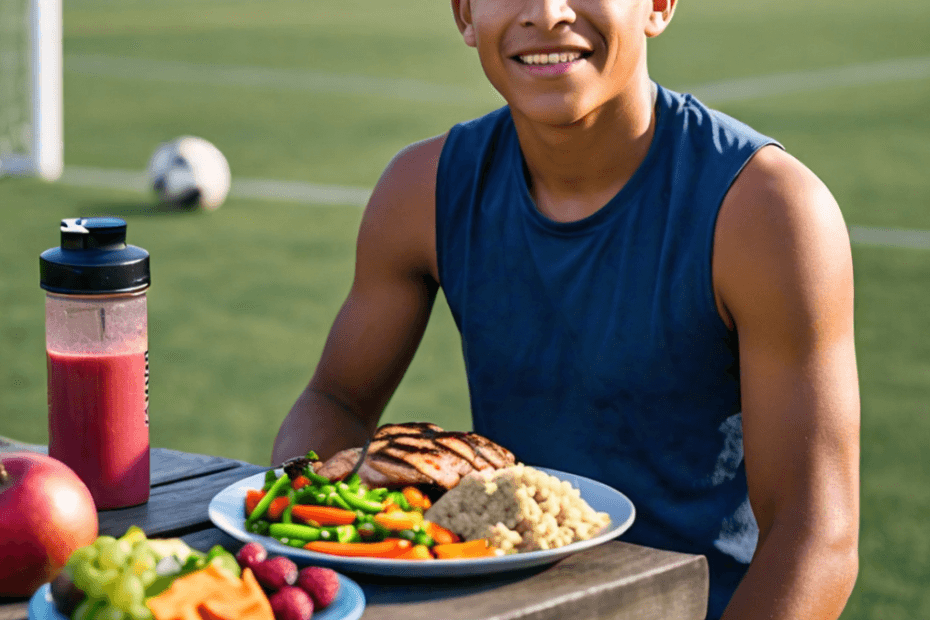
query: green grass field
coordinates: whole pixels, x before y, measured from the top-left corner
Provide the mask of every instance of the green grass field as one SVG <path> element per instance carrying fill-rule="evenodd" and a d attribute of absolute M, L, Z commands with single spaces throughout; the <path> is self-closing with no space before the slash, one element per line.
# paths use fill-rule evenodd
<path fill-rule="evenodd" d="M 486 84 L 473 51 L 461 44 L 446 1 L 398 0 L 388 3 L 334 0 L 264 2 L 238 0 L 67 0 L 64 22 L 66 166 L 142 171 L 158 142 L 186 133 L 207 137 L 226 154 L 235 177 L 371 187 L 397 149 L 501 104 Z M 0 255 L 0 434 L 39 444 L 47 440 L 44 353 L 44 296 L 38 285 L 38 254 L 58 243 L 58 221 L 65 216 L 119 214 L 129 222 L 129 240 L 152 254 L 153 284 L 149 295 L 152 444 L 266 463 L 279 422 L 309 377 L 351 278 L 360 208 L 232 198 L 217 213 L 169 213 L 156 209 L 150 196 L 131 191 L 0 178 L 0 211 L 4 224 Z M 862 518 L 860 575 L 844 620 L 930 619 L 930 527 L 930 462 L 924 450 L 930 435 L 930 342 L 925 310 L 930 300 L 930 251 L 855 245 L 857 347 L 862 399 Z M 836 195 L 849 226 L 930 230 L 930 80 L 927 73 L 910 79 L 877 79 L 866 74 L 845 84 L 714 104 L 776 138 L 824 179 Z M 930 4 L 923 0 L 744 1 L 738 8 L 722 0 L 683 0 L 671 28 L 650 47 L 653 78 L 672 88 L 929 56 Z M 454 430 L 469 427 L 468 402 L 457 334 L 447 308 L 440 302 L 412 367 L 386 412 L 385 420 L 429 419 Z M 256 79 L 243 68 L 262 69 L 277 79 Z"/>

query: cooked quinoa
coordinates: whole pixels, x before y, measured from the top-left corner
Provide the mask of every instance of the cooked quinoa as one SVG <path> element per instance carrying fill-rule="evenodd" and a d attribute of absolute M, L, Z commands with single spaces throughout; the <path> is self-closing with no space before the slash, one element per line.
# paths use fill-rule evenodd
<path fill-rule="evenodd" d="M 518 552 L 556 548 L 575 542 L 590 539 L 611 522 L 607 513 L 594 511 L 580 496 L 580 491 L 567 482 L 534 468 L 518 464 L 502 469 L 468 474 L 454 487 L 437 500 L 425 515 L 427 519 L 456 533 L 466 540 L 488 537 L 490 544 L 508 552 Z"/>

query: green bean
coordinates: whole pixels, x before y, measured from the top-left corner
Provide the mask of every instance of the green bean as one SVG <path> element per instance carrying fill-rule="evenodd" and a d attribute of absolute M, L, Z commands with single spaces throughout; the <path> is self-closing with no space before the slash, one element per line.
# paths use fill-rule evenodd
<path fill-rule="evenodd" d="M 303 548 L 309 541 L 300 539 L 279 539 L 279 541 L 286 545 L 293 547 L 299 548 Z"/>
<path fill-rule="evenodd" d="M 292 488 L 288 486 L 287 498 L 288 496 L 288 503 L 281 515 L 281 522 L 287 524 L 292 523 L 292 511 L 293 507 L 296 503 L 297 492 Z"/>
<path fill-rule="evenodd" d="M 342 525 L 336 527 L 337 541 L 342 543 L 359 542 L 361 538 L 359 533 L 354 525 Z"/>
<path fill-rule="evenodd" d="M 318 490 L 312 486 L 306 486 L 295 493 L 295 501 L 299 504 L 307 502 L 308 500 L 312 503 L 317 501 Z"/>
<path fill-rule="evenodd" d="M 257 521 L 251 524 L 247 522 L 245 525 L 245 528 L 248 532 L 260 535 L 268 535 L 269 525 L 268 521 Z"/>
<path fill-rule="evenodd" d="M 392 491 L 388 493 L 388 498 L 395 504 L 404 510 L 408 512 L 412 510 L 412 508 L 403 493 L 399 491 Z"/>
<path fill-rule="evenodd" d="M 336 492 L 332 492 L 327 496 L 326 501 L 326 505 L 331 506 L 338 507 L 347 510 L 352 510 L 351 506 Z"/>
<path fill-rule="evenodd" d="M 266 494 L 260 501 L 250 515 L 246 518 L 246 525 L 254 523 L 266 512 L 270 504 L 291 481 L 286 473 L 283 473 L 268 490 Z"/>
<path fill-rule="evenodd" d="M 309 541 L 318 540 L 321 535 L 321 529 L 311 526 L 293 523 L 288 524 L 282 523 L 272 523 L 269 527 L 269 534 L 276 539 L 284 538 L 291 539 L 299 539 L 305 541 Z"/>
<path fill-rule="evenodd" d="M 330 479 L 316 473 L 311 467 L 306 467 L 304 474 L 313 484 L 318 486 L 330 484 Z"/>
<path fill-rule="evenodd" d="M 397 537 L 405 539 L 411 541 L 411 542 L 415 541 L 417 534 L 418 533 L 411 529 L 405 529 L 397 533 Z"/>
<path fill-rule="evenodd" d="M 338 496 L 342 498 L 351 509 L 355 510 L 359 510 L 370 513 L 377 513 L 383 511 L 384 505 L 380 502 L 363 499 L 349 489 L 340 487 L 337 491 Z"/>
<path fill-rule="evenodd" d="M 433 538 L 424 530 L 421 529 L 417 531 L 416 530 L 414 538 L 412 542 L 416 545 L 424 545 L 430 547 L 434 546 L 435 542 Z"/>
<path fill-rule="evenodd" d="M 372 500 L 382 502 L 388 496 L 389 490 L 383 487 L 372 489 L 367 491 L 364 496 L 366 500 Z"/>
<path fill-rule="evenodd" d="M 270 468 L 265 474 L 264 482 L 262 490 L 266 491 L 273 485 L 277 478 L 277 476 L 274 470 Z"/>
<path fill-rule="evenodd" d="M 324 527 L 320 529 L 320 533 L 319 540 L 338 541 L 338 533 L 335 527 Z"/>

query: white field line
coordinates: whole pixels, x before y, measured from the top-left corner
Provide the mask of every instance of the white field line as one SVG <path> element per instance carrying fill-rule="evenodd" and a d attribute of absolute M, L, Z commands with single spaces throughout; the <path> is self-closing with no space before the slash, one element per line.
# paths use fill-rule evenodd
<path fill-rule="evenodd" d="M 930 250 L 930 231 L 906 229 L 878 228 L 852 226 L 848 228 L 852 244 L 885 247 L 926 250 Z"/>
<path fill-rule="evenodd" d="M 71 73 L 134 80 L 255 88 L 343 95 L 370 96 L 430 103 L 459 103 L 482 99 L 482 94 L 459 85 L 442 85 L 413 79 L 387 78 L 359 75 L 337 74 L 308 70 L 203 64 L 94 55 L 71 55 L 64 56 L 64 71 Z"/>
<path fill-rule="evenodd" d="M 905 58 L 831 68 L 721 81 L 677 89 L 683 92 L 689 92 L 706 103 L 718 104 L 764 98 L 772 96 L 837 88 L 930 78 L 930 56 Z"/>
<path fill-rule="evenodd" d="M 279 201 L 324 205 L 340 205 L 364 207 L 370 195 L 370 190 L 362 187 L 323 185 L 304 182 L 257 179 L 234 178 L 229 196 L 245 199 Z M 68 185 L 145 193 L 149 191 L 145 173 L 129 171 L 71 166 L 67 166 L 59 182 Z M 885 247 L 930 250 L 930 231 L 852 226 L 848 228 L 852 244 Z"/>
<path fill-rule="evenodd" d="M 447 102 L 477 97 L 475 93 L 460 87 L 448 87 L 407 80 L 392 80 L 359 76 L 343 76 L 301 71 L 232 67 L 156 61 L 146 61 L 98 56 L 67 56 L 65 62 L 65 70 L 80 73 L 139 79 L 222 84 L 350 94 L 397 96 L 399 90 L 407 89 L 400 97 L 424 101 Z M 691 93 L 706 102 L 715 104 L 753 99 L 775 95 L 896 81 L 930 79 L 930 56 L 847 66 L 838 68 L 723 81 L 679 89 Z M 371 192 L 370 188 L 329 185 L 267 179 L 233 178 L 230 197 L 327 205 L 365 206 Z M 69 185 L 148 192 L 145 174 L 133 171 L 67 166 L 59 182 Z M 915 249 L 930 249 L 930 231 L 852 226 L 849 231 L 852 244 Z"/>
<path fill-rule="evenodd" d="M 310 70 L 203 64 L 95 55 L 68 54 L 64 59 L 64 68 L 66 72 L 124 79 L 243 87 L 349 95 L 363 95 L 421 102 L 454 103 L 486 100 L 486 94 L 462 86 L 444 85 L 409 79 L 328 73 Z M 930 56 L 872 62 L 847 66 L 720 81 L 675 89 L 693 94 L 704 102 L 716 104 L 755 99 L 778 95 L 860 85 L 930 78 Z"/>
<path fill-rule="evenodd" d="M 317 184 L 305 182 L 264 179 L 251 179 L 234 177 L 230 189 L 230 197 L 259 200 L 281 201 L 325 205 L 365 206 L 371 192 L 369 188 Z M 118 190 L 126 190 L 145 193 L 150 191 L 145 173 L 125 170 L 103 169 L 75 166 L 66 166 L 59 182 L 67 185 Z"/>

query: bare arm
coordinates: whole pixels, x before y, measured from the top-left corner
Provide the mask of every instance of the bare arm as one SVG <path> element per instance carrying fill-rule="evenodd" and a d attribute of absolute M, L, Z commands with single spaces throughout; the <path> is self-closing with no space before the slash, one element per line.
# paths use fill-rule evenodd
<path fill-rule="evenodd" d="M 355 276 L 350 292 L 333 325 L 314 375 L 285 418 L 275 439 L 271 461 L 275 465 L 313 449 L 323 459 L 342 449 L 362 445 L 375 429 L 381 414 L 409 365 L 423 335 L 438 287 L 435 244 L 435 186 L 436 168 L 444 136 L 415 144 L 398 154 L 385 171 L 375 189 L 364 214 L 358 235 Z"/>
<path fill-rule="evenodd" d="M 853 274 L 848 235 L 837 205 L 823 184 L 794 158 L 771 146 L 759 152 L 742 173 L 725 201 L 718 223 L 714 261 L 715 283 L 724 316 L 731 319 L 739 335 L 745 459 L 750 499 L 760 530 L 756 554 L 722 619 L 789 619 L 822 620 L 839 618 L 856 579 L 859 511 L 859 395 L 853 332 Z"/>

